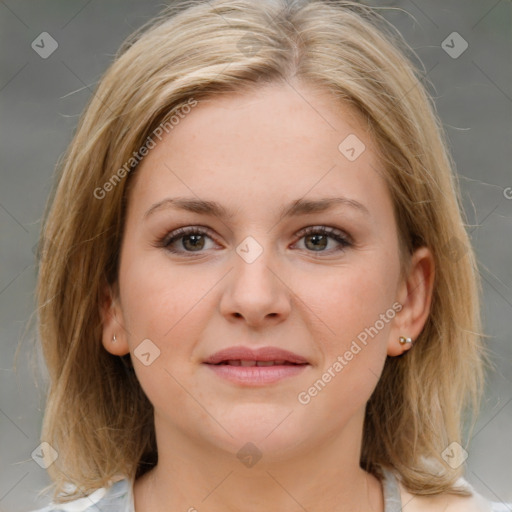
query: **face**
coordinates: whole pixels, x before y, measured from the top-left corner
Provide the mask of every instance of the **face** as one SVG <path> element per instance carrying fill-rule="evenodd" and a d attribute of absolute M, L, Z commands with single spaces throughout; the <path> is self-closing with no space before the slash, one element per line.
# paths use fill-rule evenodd
<path fill-rule="evenodd" d="M 364 124 L 352 109 L 338 104 L 326 93 L 302 84 L 295 89 L 277 84 L 249 92 L 199 102 L 143 159 L 131 188 L 122 245 L 119 274 L 119 295 L 104 323 L 104 346 L 119 355 L 130 351 L 137 378 L 155 409 L 156 430 L 236 452 L 249 440 L 276 455 L 301 447 L 310 447 L 348 426 L 355 417 L 361 419 L 365 405 L 378 381 L 387 355 L 398 355 L 404 351 L 397 341 L 404 327 L 406 287 L 399 279 L 398 237 L 392 202 Z M 287 360 L 273 367 L 240 367 L 236 361 L 251 356 L 225 355 L 230 364 L 205 364 L 217 351 L 241 346 L 265 355 L 264 347 L 286 350 L 300 357 L 305 364 L 293 365 L 282 354 L 269 352 L 273 361 Z M 198 207 L 201 201 L 219 204 L 220 212 Z M 188 209 L 170 200 L 189 200 Z M 115 346 L 110 342 L 114 332 L 118 340 Z"/>

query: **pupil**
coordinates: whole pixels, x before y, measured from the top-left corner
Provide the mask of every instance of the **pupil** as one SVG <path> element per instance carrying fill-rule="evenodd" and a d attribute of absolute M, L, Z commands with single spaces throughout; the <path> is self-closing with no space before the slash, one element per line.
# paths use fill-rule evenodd
<path fill-rule="evenodd" d="M 326 247 L 327 243 L 326 244 L 327 241 L 325 235 L 319 234 L 314 234 L 316 235 L 311 235 L 306 237 L 306 246 L 308 238 L 309 240 L 316 239 L 317 242 L 318 241 L 318 237 L 322 237 L 323 239 L 323 243 L 320 244 L 322 245 L 317 245 L 316 242 L 315 242 L 313 246 L 314 250 L 318 250 L 316 249 L 320 248 L 322 249 Z"/>
<path fill-rule="evenodd" d="M 183 244 L 186 249 L 202 249 L 204 245 L 204 239 L 201 240 L 202 236 L 203 235 L 197 234 L 195 235 L 187 235 L 187 236 L 183 238 Z M 191 240 L 192 239 L 195 241 L 193 245 L 187 247 L 187 241 Z M 194 245 L 198 242 L 202 242 L 202 246 L 201 244 L 197 245 Z"/>

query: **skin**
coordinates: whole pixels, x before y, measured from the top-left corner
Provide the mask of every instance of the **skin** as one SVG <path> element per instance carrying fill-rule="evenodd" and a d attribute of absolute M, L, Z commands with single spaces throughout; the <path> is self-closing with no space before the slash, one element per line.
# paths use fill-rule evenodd
<path fill-rule="evenodd" d="M 267 85 L 256 90 L 200 102 L 141 162 L 131 191 L 121 251 L 118 289 L 103 310 L 103 343 L 106 350 L 120 356 L 130 352 L 138 380 L 154 407 L 159 460 L 157 467 L 134 482 L 136 512 L 173 510 L 230 511 L 384 511 L 383 496 L 379 481 L 359 467 L 365 406 L 378 381 L 387 356 L 398 357 L 411 348 L 398 342 L 399 335 L 417 339 L 429 314 L 434 274 L 433 256 L 426 247 L 413 254 L 407 279 L 400 279 L 398 237 L 391 198 L 380 172 L 381 167 L 365 124 L 352 107 L 339 105 L 327 92 L 300 83 Z M 201 362 L 216 351 L 235 345 L 278 346 L 304 356 L 311 364 L 301 374 L 264 387 L 242 387 L 219 378 Z M 297 394 L 310 388 L 364 330 L 376 322 L 396 301 L 403 307 L 306 406 L 298 402 Z M 279 210 L 298 198 L 313 199 L 342 196 L 357 200 L 369 210 L 367 216 L 344 205 L 322 212 L 279 220 Z M 145 212 L 162 199 L 180 196 L 217 201 L 235 213 L 230 219 L 162 207 L 145 218 Z M 198 253 L 183 237 L 172 244 L 181 254 L 172 254 L 157 242 L 178 227 L 205 225 L 210 231 Z M 330 226 L 350 235 L 354 244 L 336 252 L 341 245 L 332 238 L 320 237 L 321 250 L 315 251 L 314 240 L 298 232 L 309 226 Z M 367 147 L 355 161 L 349 161 L 337 148 L 349 134 L 355 134 Z M 254 238 L 264 250 L 254 262 L 248 264 L 235 250 L 248 235 Z M 159 357 L 146 367 L 133 352 L 147 338 L 161 351 Z M 263 457 L 253 466 L 247 468 L 235 455 L 248 441 L 255 445 Z"/>

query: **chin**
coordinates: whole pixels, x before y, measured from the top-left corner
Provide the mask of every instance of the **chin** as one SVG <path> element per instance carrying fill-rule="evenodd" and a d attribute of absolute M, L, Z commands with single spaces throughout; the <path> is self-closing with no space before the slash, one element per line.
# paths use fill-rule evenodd
<path fill-rule="evenodd" d="M 292 408 L 287 408 L 257 404 L 250 405 L 239 409 L 235 407 L 228 415 L 224 415 L 221 423 L 232 436 L 223 431 L 226 435 L 222 436 L 229 447 L 229 451 L 237 451 L 247 443 L 252 443 L 262 451 L 274 454 L 278 452 L 281 456 L 291 448 L 305 442 L 313 434 L 305 430 Z"/>

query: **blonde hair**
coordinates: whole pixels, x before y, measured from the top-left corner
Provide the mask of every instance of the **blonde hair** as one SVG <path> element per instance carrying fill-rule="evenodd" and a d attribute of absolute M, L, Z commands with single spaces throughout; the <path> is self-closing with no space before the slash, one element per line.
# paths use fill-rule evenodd
<path fill-rule="evenodd" d="M 376 144 L 394 206 L 399 235 L 403 276 L 413 249 L 424 245 L 432 250 L 436 268 L 431 313 L 412 350 L 402 357 L 387 357 L 381 378 L 367 405 L 360 466 L 380 478 L 382 465 L 396 469 L 409 492 L 426 495 L 446 492 L 469 494 L 454 485 L 464 468 L 451 469 L 440 455 L 452 441 L 464 445 L 462 432 L 466 411 L 472 411 L 474 420 L 480 403 L 486 357 L 481 338 L 479 295 L 481 287 L 475 258 L 466 233 L 458 183 L 440 122 L 405 43 L 374 10 L 353 2 L 313 1 L 190 0 L 178 2 L 126 40 L 89 103 L 61 165 L 57 185 L 47 211 L 41 239 L 38 290 L 40 340 L 49 374 L 48 396 L 41 437 L 59 452 L 59 457 L 48 469 L 56 500 L 64 501 L 82 496 L 124 475 L 134 479 L 153 467 L 157 461 L 152 405 L 144 394 L 130 365 L 130 355 L 116 358 L 103 348 L 100 311 L 105 285 L 115 286 L 128 189 L 137 166 L 132 159 L 154 131 L 188 102 L 256 88 L 264 84 L 299 80 L 331 92 L 336 101 L 348 103 L 358 110 Z M 75 491 L 65 493 L 66 482 L 76 485 Z"/>

